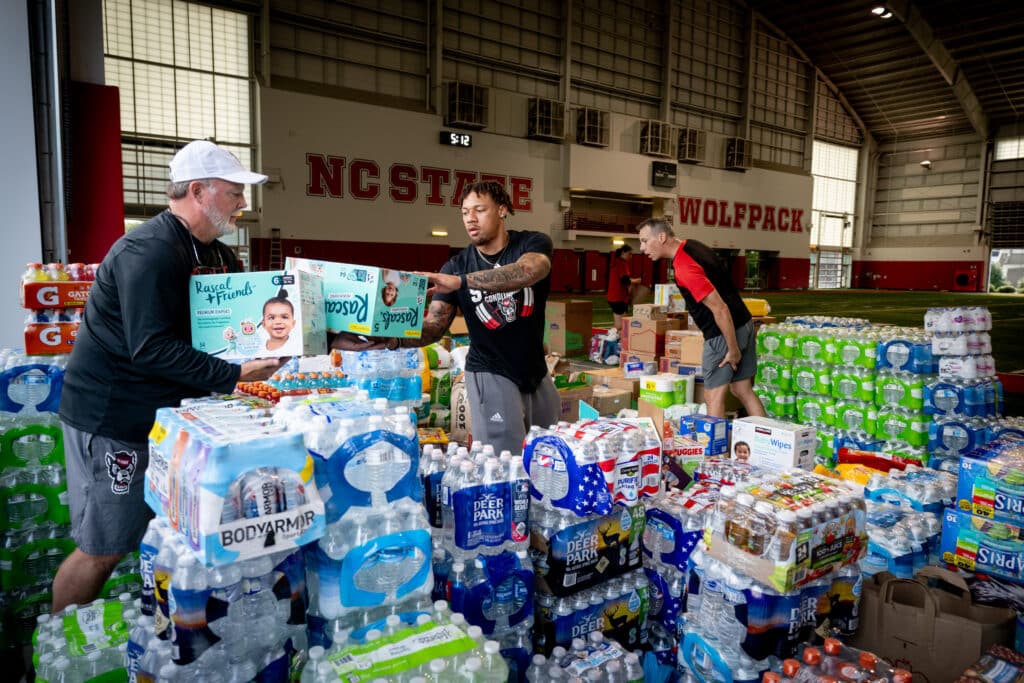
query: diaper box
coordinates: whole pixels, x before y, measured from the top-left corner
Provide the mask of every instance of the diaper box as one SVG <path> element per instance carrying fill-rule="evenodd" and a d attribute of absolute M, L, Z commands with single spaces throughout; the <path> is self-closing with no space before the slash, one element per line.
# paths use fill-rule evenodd
<path fill-rule="evenodd" d="M 196 348 L 226 360 L 239 360 L 268 357 L 324 355 L 327 351 L 327 340 L 324 316 L 322 285 L 319 277 L 310 273 L 294 270 L 204 275 L 191 276 L 189 296 L 190 300 L 192 345 Z"/>
<path fill-rule="evenodd" d="M 749 464 L 775 470 L 782 470 L 796 467 L 811 470 L 814 465 L 814 455 L 817 448 L 816 433 L 814 428 L 781 421 L 765 417 L 746 417 L 732 421 L 732 455 L 734 459 L 748 460 Z"/>
<path fill-rule="evenodd" d="M 408 272 L 367 266 L 288 257 L 285 263 L 286 268 L 317 274 L 322 278 L 326 325 L 329 332 L 344 332 L 381 337 L 420 338 L 426 299 L 427 277 Z"/>

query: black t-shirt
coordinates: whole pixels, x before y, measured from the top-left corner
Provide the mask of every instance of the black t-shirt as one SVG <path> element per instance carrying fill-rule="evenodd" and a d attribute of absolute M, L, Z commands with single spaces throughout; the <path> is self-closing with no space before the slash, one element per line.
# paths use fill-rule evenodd
<path fill-rule="evenodd" d="M 184 398 L 234 390 L 241 367 L 192 348 L 188 280 L 197 266 L 230 272 L 239 271 L 234 253 L 217 240 L 207 246 L 197 241 L 168 210 L 122 236 L 111 248 L 98 269 L 65 374 L 60 409 L 61 420 L 82 431 L 121 440 L 144 442 L 152 427 L 157 407 L 176 406 Z"/>
<path fill-rule="evenodd" d="M 724 264 L 715 252 L 702 242 L 692 240 L 685 240 L 676 253 L 673 262 L 675 280 L 686 303 L 687 310 L 707 340 L 722 335 L 712 312 L 702 301 L 711 293 L 712 289 L 716 290 L 729 309 L 734 326 L 738 328 L 751 320 L 751 316 L 738 291 L 734 285 Z"/>
<path fill-rule="evenodd" d="M 468 371 L 494 373 L 510 379 L 524 392 L 534 392 L 547 373 L 543 347 L 546 303 L 550 288 L 550 274 L 535 284 L 514 292 L 490 293 L 466 287 L 455 293 L 434 295 L 434 299 L 459 306 L 465 318 L 471 342 L 466 367 Z M 439 272 L 458 275 L 489 269 L 514 263 L 525 253 L 539 253 L 551 258 L 553 251 L 552 239 L 547 235 L 539 232 L 508 230 L 509 242 L 494 264 L 484 260 L 474 246 L 470 245 L 444 265 Z"/>

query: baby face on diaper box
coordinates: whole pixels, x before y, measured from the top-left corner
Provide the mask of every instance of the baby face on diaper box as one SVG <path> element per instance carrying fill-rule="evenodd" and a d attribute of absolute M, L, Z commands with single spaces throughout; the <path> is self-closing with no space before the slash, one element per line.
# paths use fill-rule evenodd
<path fill-rule="evenodd" d="M 190 281 L 190 298 L 192 345 L 198 349 L 227 360 L 326 354 L 326 340 L 322 285 L 319 277 L 311 273 L 286 271 L 193 275 Z"/>
<path fill-rule="evenodd" d="M 285 264 L 287 268 L 314 273 L 323 278 L 326 326 L 330 332 L 346 332 L 381 337 L 420 338 L 426 297 L 427 282 L 424 276 L 404 271 L 289 257 Z"/>

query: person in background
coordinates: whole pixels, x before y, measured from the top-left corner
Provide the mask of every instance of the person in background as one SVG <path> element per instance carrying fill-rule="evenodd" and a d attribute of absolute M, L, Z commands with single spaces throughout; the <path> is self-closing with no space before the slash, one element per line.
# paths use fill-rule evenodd
<path fill-rule="evenodd" d="M 622 320 L 627 311 L 630 302 L 631 286 L 636 283 L 640 282 L 640 278 L 631 278 L 630 263 L 632 255 L 632 248 L 628 245 L 624 244 L 613 252 L 610 259 L 609 276 L 606 297 L 614 316 L 614 328 L 622 335 Z"/>
<path fill-rule="evenodd" d="M 552 242 L 549 236 L 540 232 L 508 230 L 504 221 L 513 211 L 510 197 L 500 183 L 485 180 L 468 186 L 461 195 L 462 219 L 471 244 L 452 258 L 436 273 L 424 273 L 431 285 L 427 292 L 432 298 L 424 318 L 421 339 L 373 339 L 360 343 L 351 335 L 338 335 L 332 343 L 333 347 L 351 350 L 424 346 L 442 338 L 460 309 L 467 324 L 470 346 L 466 363 L 466 379 L 473 440 L 492 445 L 497 453 L 506 449 L 519 454 L 530 425 L 549 426 L 559 420 L 560 399 L 546 367 L 543 340 L 546 304 L 550 287 Z"/>
<path fill-rule="evenodd" d="M 667 222 L 660 218 L 649 218 L 638 225 L 641 251 L 654 261 L 664 258 L 671 258 L 675 281 L 686 302 L 689 314 L 702 332 L 705 339 L 702 366 L 707 411 L 710 416 L 724 417 L 726 390 L 730 391 L 741 403 L 749 416 L 765 416 L 765 409 L 753 389 L 753 379 L 756 372 L 756 338 L 750 314 L 732 281 L 725 266 L 712 249 L 695 240 L 679 240 Z"/>
<path fill-rule="evenodd" d="M 236 272 L 240 269 L 234 253 L 217 239 L 235 229 L 235 221 L 245 207 L 244 185 L 265 183 L 267 176 L 247 171 L 232 153 L 207 141 L 193 141 L 180 150 L 170 162 L 169 208 L 122 236 L 110 249 L 98 269 L 65 375 L 60 410 L 64 439 L 72 536 L 78 546 L 60 566 L 52 585 L 52 612 L 57 613 L 70 603 L 85 604 L 95 599 L 120 558 L 138 548 L 152 514 L 143 500 L 144 475 L 148 462 L 148 437 L 158 408 L 178 405 L 182 399 L 217 392 L 232 392 L 237 382 L 268 379 L 287 359 L 259 359 L 236 365 L 192 348 L 188 281 L 193 274 Z"/>

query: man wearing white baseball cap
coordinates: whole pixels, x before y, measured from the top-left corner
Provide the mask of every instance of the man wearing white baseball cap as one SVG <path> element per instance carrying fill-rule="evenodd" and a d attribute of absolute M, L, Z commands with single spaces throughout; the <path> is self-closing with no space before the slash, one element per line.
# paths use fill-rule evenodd
<path fill-rule="evenodd" d="M 71 603 L 85 604 L 96 598 L 119 559 L 138 548 L 152 514 L 143 500 L 144 475 L 148 462 L 148 435 L 158 408 L 178 405 L 183 398 L 233 390 L 237 382 L 267 379 L 288 359 L 259 359 L 236 365 L 192 348 L 188 282 L 192 274 L 239 271 L 238 258 L 218 238 L 235 228 L 234 222 L 245 207 L 244 185 L 265 183 L 267 176 L 247 171 L 232 153 L 208 141 L 193 141 L 180 150 L 170 162 L 169 208 L 122 236 L 111 248 L 99 267 L 65 374 L 60 411 L 63 428 L 72 534 L 77 546 L 60 567 L 52 585 L 54 613 Z"/>

